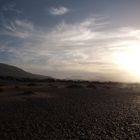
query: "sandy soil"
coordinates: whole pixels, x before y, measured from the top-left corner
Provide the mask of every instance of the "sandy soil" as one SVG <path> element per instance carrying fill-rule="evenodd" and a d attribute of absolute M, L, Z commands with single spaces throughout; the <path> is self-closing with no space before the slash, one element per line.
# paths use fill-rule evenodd
<path fill-rule="evenodd" d="M 52 84 L 44 83 L 38 83 L 35 85 L 30 85 L 27 83 L 22 84 L 0 84 L 0 140 L 77 140 L 81 139 L 86 140 L 130 140 L 140 140 L 140 87 L 132 85 L 127 86 L 105 85 L 106 84 L 92 86 L 92 85 L 81 84 L 76 87 L 68 85 L 64 83 L 50 83 Z"/>

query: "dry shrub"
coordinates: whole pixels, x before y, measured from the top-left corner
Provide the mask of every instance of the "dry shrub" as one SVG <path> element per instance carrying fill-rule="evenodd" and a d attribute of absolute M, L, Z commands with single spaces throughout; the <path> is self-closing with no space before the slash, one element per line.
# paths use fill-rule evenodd
<path fill-rule="evenodd" d="M 96 89 L 98 87 L 94 86 L 96 85 L 91 84 L 87 85 L 87 88 L 91 88 Z"/>
<path fill-rule="evenodd" d="M 70 84 L 72 85 L 68 85 L 67 88 L 83 88 L 83 86 L 82 85 L 74 84 Z"/>

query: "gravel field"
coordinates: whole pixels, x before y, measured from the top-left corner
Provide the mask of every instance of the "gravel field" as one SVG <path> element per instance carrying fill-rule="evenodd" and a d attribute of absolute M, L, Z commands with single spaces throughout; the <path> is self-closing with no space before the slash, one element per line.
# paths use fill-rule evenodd
<path fill-rule="evenodd" d="M 140 140 L 140 92 L 139 88 L 135 87 L 116 87 L 100 85 L 101 86 L 90 86 L 91 88 L 82 85 L 78 87 L 62 85 L 58 84 L 54 85 L 43 85 L 27 86 L 26 84 L 17 86 L 13 85 L 1 85 L 0 96 L 0 140 Z"/>

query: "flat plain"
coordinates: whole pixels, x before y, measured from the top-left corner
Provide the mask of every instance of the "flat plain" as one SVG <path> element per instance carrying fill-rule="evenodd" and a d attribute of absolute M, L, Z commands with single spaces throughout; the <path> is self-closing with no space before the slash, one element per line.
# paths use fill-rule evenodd
<path fill-rule="evenodd" d="M 88 83 L 84 82 L 77 83 L 67 82 L 41 82 L 31 83 L 27 82 L 21 83 L 2 83 L 1 81 L 0 88 L 0 139 L 3 140 L 82 140 L 126 140 L 139 140 L 140 138 L 140 84 L 130 84 L 96 83 L 92 82 Z"/>

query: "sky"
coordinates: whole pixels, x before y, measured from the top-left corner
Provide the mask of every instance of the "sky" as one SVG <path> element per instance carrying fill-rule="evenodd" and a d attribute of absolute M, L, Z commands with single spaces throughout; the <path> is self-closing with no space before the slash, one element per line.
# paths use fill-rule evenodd
<path fill-rule="evenodd" d="M 0 0 L 0 62 L 14 65 L 24 69 L 25 70 L 34 73 L 60 78 L 108 81 L 140 82 L 140 58 L 139 54 L 140 50 L 140 1 L 138 0 L 61 0 Z"/>

